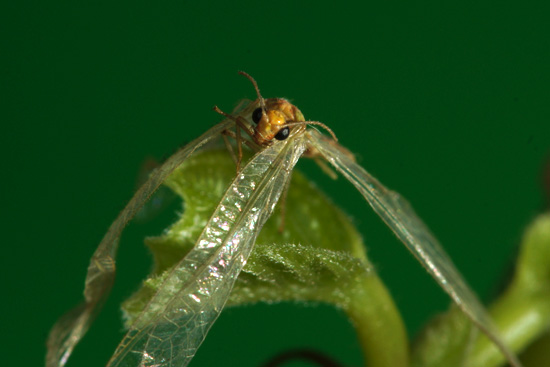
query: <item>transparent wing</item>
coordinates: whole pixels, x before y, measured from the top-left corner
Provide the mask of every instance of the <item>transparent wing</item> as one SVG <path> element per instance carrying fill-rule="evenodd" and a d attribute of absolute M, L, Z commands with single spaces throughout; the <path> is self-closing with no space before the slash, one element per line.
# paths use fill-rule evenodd
<path fill-rule="evenodd" d="M 225 130 L 233 126 L 235 122 L 224 120 L 174 154 L 154 172 L 135 194 L 110 227 L 91 258 L 86 277 L 84 293 L 85 298 L 84 302 L 61 317 L 53 327 L 48 336 L 46 362 L 46 367 L 59 367 L 65 365 L 73 349 L 88 329 L 95 316 L 104 302 L 113 284 L 115 273 L 115 260 L 119 239 L 123 229 L 171 172 L 196 150 L 212 139 L 218 136 Z"/>
<path fill-rule="evenodd" d="M 177 199 L 177 195 L 170 189 L 166 186 L 161 185 L 142 206 L 133 219 L 134 221 L 143 223 L 153 219 L 169 206 L 171 202 L 175 201 Z M 161 164 L 152 158 L 147 158 L 142 164 L 138 173 L 136 189 L 138 189 L 146 182 L 149 177 Z"/>
<path fill-rule="evenodd" d="M 376 212 L 384 221 L 461 309 L 498 347 L 511 364 L 517 367 L 521 365 L 514 354 L 507 347 L 500 338 L 485 309 L 467 284 L 439 243 L 426 226 L 415 213 L 409 203 L 397 193 L 386 188 L 382 184 L 346 155 L 342 151 L 335 142 L 324 137 L 317 131 L 310 129 L 308 133 L 308 143 L 312 146 L 356 187 Z"/>
<path fill-rule="evenodd" d="M 305 149 L 304 133 L 293 138 L 277 143 L 256 154 L 237 176 L 225 194 L 192 251 L 173 268 L 165 278 L 160 288 L 132 326 L 115 352 L 108 367 L 154 367 L 183 367 L 189 363 L 224 306 L 235 281 L 246 262 L 259 232 L 271 214 L 296 162 Z"/>

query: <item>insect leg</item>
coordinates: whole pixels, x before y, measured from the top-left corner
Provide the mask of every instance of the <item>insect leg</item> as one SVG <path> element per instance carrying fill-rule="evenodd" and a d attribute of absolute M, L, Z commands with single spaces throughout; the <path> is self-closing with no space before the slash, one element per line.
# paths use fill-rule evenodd
<path fill-rule="evenodd" d="M 254 129 L 250 128 L 245 119 L 241 116 L 233 116 L 224 112 L 215 105 L 214 111 L 234 121 L 236 125 L 235 128 L 236 132 L 231 134 L 236 140 L 238 152 L 237 159 L 236 158 L 237 173 L 240 169 L 240 165 L 243 156 L 242 147 L 243 142 L 250 146 L 250 141 L 242 138 L 241 133 L 241 128 L 250 138 L 254 138 Z M 254 151 L 258 151 L 260 147 L 256 146 L 252 148 Z M 226 131 L 225 134 L 229 135 L 230 131 Z M 226 140 L 226 145 L 228 145 L 227 142 Z M 232 148 L 230 151 L 232 152 Z"/>
<path fill-rule="evenodd" d="M 253 142 L 246 139 L 242 139 L 242 143 L 243 143 L 250 148 L 253 152 L 257 152 L 261 150 L 261 149 L 258 145 Z M 236 136 L 235 132 L 234 132 L 230 130 L 227 130 L 223 132 L 223 134 L 236 140 L 237 137 Z M 233 147 L 230 148 L 233 149 Z"/>
<path fill-rule="evenodd" d="M 238 168 L 238 160 L 236 155 L 230 142 L 229 141 L 228 136 L 232 136 L 232 131 L 231 133 L 228 129 L 227 131 L 222 132 L 222 137 L 224 141 L 224 143 L 232 158 L 234 162 L 237 166 Z"/>
<path fill-rule="evenodd" d="M 254 130 L 250 127 L 249 126 L 246 121 L 242 116 L 234 116 L 226 113 L 220 109 L 216 106 L 214 106 L 213 110 L 223 116 L 233 121 L 241 128 L 245 131 L 247 135 L 252 138 L 254 137 Z"/>
<path fill-rule="evenodd" d="M 318 157 L 313 157 L 313 158 L 315 162 L 321 169 L 324 173 L 328 175 L 331 179 L 336 180 L 338 177 L 337 173 L 329 166 L 327 165 L 325 161 Z"/>

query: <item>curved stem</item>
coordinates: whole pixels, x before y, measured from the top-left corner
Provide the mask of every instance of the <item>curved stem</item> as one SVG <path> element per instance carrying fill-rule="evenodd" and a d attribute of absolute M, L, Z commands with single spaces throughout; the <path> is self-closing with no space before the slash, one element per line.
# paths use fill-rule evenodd
<path fill-rule="evenodd" d="M 348 293 L 353 296 L 344 308 L 355 327 L 365 360 L 365 365 L 372 367 L 390 367 L 397 366 L 404 367 L 409 366 L 409 347 L 405 327 L 398 311 L 388 291 L 377 276 L 370 276 L 362 278 L 355 291 Z"/>
<path fill-rule="evenodd" d="M 500 332 L 504 342 L 518 354 L 550 330 L 550 212 L 536 218 L 524 234 L 513 280 L 507 290 L 489 307 L 490 315 Z M 484 336 L 477 333 L 466 318 L 453 308 L 447 313 L 436 318 L 419 339 L 413 352 L 413 366 L 444 366 L 449 367 L 467 365 L 473 367 L 496 367 L 505 363 L 504 358 L 494 345 Z M 527 359 L 527 355 L 521 355 Z"/>

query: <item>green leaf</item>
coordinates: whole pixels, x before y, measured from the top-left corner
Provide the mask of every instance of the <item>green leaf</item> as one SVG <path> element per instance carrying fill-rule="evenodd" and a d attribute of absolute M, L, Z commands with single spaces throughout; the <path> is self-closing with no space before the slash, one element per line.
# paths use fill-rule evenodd
<path fill-rule="evenodd" d="M 257 239 L 255 247 L 246 265 L 237 280 L 227 304 L 231 306 L 257 302 L 301 301 L 325 302 L 345 310 L 356 327 L 369 366 L 406 366 L 408 362 L 408 347 L 403 324 L 391 297 L 367 259 L 361 237 L 348 217 L 299 172 L 294 171 L 285 203 L 279 203 L 274 215 L 268 220 Z M 146 239 L 146 244 L 151 250 L 154 260 L 154 267 L 150 276 L 139 290 L 122 305 L 127 327 L 134 320 L 162 282 L 166 270 L 175 265 L 192 247 L 229 184 L 235 175 L 235 165 L 226 150 L 212 150 L 197 154 L 180 166 L 164 183 L 183 199 L 182 216 L 160 236 Z M 284 205 L 284 230 L 280 232 L 282 205 Z"/>
<path fill-rule="evenodd" d="M 359 276 L 368 272 L 370 268 L 360 236 L 344 213 L 338 209 L 299 172 L 294 172 L 285 204 L 286 208 L 284 231 L 280 234 L 281 211 L 276 209 L 276 214 L 269 219 L 259 236 L 254 250 L 235 286 L 228 305 L 236 305 L 247 302 L 265 301 L 270 302 L 294 299 L 331 301 L 330 295 L 321 294 L 312 285 L 328 289 L 334 286 L 334 281 L 351 282 Z M 168 178 L 165 184 L 183 198 L 184 209 L 180 218 L 162 236 L 145 239 L 152 252 L 155 264 L 151 278 L 146 281 L 144 289 L 125 303 L 123 307 L 128 313 L 128 321 L 133 319 L 134 311 L 141 308 L 132 303 L 144 304 L 154 291 L 159 281 L 158 277 L 175 264 L 191 249 L 235 173 L 235 165 L 225 150 L 202 152 L 186 162 Z M 306 291 L 312 298 L 305 297 Z M 298 292 L 297 286 L 303 288 Z"/>

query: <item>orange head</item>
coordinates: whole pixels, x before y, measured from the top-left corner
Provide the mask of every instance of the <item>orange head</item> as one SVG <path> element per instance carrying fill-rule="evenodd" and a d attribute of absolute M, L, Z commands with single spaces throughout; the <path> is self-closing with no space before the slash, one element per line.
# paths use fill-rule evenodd
<path fill-rule="evenodd" d="M 273 139 L 280 140 L 285 140 L 290 134 L 290 127 L 285 125 L 290 123 L 303 122 L 305 120 L 300 110 L 285 99 L 273 98 L 265 100 L 265 110 L 260 107 L 256 108 L 252 114 L 252 120 L 256 125 L 254 129 L 254 139 L 257 144 L 262 145 L 269 145 Z"/>

